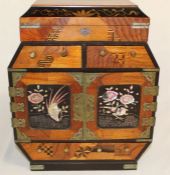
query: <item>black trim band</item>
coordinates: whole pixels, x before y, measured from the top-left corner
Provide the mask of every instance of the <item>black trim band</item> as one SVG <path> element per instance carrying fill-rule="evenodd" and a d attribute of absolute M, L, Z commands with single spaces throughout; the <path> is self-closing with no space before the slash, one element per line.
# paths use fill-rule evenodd
<path fill-rule="evenodd" d="M 137 7 L 32 7 L 21 17 L 139 17 L 143 18 L 144 17 L 148 17 Z"/>

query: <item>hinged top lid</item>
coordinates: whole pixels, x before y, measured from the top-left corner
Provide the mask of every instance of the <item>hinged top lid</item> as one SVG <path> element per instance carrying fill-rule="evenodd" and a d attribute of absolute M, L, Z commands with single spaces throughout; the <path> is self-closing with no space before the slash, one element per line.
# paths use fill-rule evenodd
<path fill-rule="evenodd" d="M 32 5 L 35 6 L 42 7 L 46 6 L 50 7 L 50 6 L 52 7 L 57 6 L 55 7 L 61 6 L 63 7 L 70 6 L 74 7 L 79 6 L 84 6 L 88 7 L 86 6 L 101 7 L 106 7 L 111 6 L 109 7 L 118 6 L 127 6 L 131 7 L 136 5 L 135 4 L 128 0 L 103 0 L 105 1 L 101 0 L 38 0 Z"/>

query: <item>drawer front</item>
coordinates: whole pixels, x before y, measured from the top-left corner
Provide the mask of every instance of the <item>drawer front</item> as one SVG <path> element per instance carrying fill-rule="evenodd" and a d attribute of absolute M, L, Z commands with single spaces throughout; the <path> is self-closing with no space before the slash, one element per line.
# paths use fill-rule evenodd
<path fill-rule="evenodd" d="M 49 27 L 31 28 L 32 27 L 25 28 L 21 28 L 21 40 L 24 41 L 131 41 L 146 42 L 148 37 L 148 28 L 134 28 L 131 26 L 126 26 L 128 25 L 122 26 L 116 26 L 102 25 L 98 26 L 92 25 L 75 25 L 71 26 L 67 25 L 69 26 L 56 26 L 58 27 L 53 26 Z"/>
<path fill-rule="evenodd" d="M 148 52 L 144 46 L 89 46 L 87 49 L 87 67 L 90 68 L 154 68 L 154 65 L 148 53 Z"/>
<path fill-rule="evenodd" d="M 80 68 L 82 63 L 82 51 L 81 46 L 24 46 L 20 52 L 14 65 L 13 64 L 13 68 Z"/>
<path fill-rule="evenodd" d="M 11 112 L 13 113 L 13 117 L 12 121 L 15 132 L 15 138 L 16 142 L 30 142 L 33 140 L 70 140 L 74 139 L 74 135 L 76 135 L 78 130 L 83 127 L 82 122 L 75 117 L 80 114 L 78 110 L 77 112 L 77 108 L 73 106 L 75 98 L 78 98 L 82 92 L 82 88 L 80 84 L 76 81 L 71 73 L 53 73 L 55 72 L 47 73 L 17 72 L 13 72 L 9 75 L 12 77 L 12 87 L 10 87 L 11 105 Z M 79 133 L 79 139 L 82 139 L 82 135 Z M 76 73 L 77 76 L 80 73 Z"/>
<path fill-rule="evenodd" d="M 23 143 L 21 144 L 20 144 L 24 151 L 30 156 L 31 160 L 62 160 L 73 160 L 71 161 L 78 160 L 135 160 L 137 157 L 148 145 L 147 143 L 31 143 L 29 144 Z"/>

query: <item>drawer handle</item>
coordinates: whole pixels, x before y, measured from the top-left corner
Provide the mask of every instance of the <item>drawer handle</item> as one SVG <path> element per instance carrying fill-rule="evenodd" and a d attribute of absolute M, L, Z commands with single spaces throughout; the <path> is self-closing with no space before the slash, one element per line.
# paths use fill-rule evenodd
<path fill-rule="evenodd" d="M 134 58 L 135 58 L 137 54 L 136 51 L 130 51 L 130 56 Z"/>
<path fill-rule="evenodd" d="M 37 52 L 33 51 L 32 52 L 31 51 L 29 55 L 31 59 L 34 59 L 36 57 L 36 53 Z"/>
<path fill-rule="evenodd" d="M 101 50 L 99 54 L 99 55 L 103 57 L 106 56 L 107 53 L 106 50 Z"/>
<path fill-rule="evenodd" d="M 68 56 L 68 52 L 66 48 L 64 47 L 63 47 L 61 52 L 60 53 L 61 57 L 65 57 Z"/>
<path fill-rule="evenodd" d="M 90 34 L 91 32 L 89 28 L 84 28 L 80 29 L 80 31 L 81 35 L 86 36 Z"/>

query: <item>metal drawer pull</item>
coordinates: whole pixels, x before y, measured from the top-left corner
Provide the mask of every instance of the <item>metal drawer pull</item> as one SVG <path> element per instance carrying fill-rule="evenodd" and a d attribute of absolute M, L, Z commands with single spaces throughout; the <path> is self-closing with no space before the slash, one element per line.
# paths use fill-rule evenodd
<path fill-rule="evenodd" d="M 91 32 L 89 28 L 84 28 L 80 29 L 80 31 L 81 35 L 86 36 L 90 34 Z"/>
<path fill-rule="evenodd" d="M 63 47 L 61 52 L 60 53 L 61 56 L 64 57 L 68 56 L 68 52 L 66 48 L 64 47 Z"/>
<path fill-rule="evenodd" d="M 99 54 L 99 55 L 103 57 L 106 56 L 107 53 L 106 50 L 101 50 Z"/>
<path fill-rule="evenodd" d="M 135 58 L 137 55 L 136 51 L 130 51 L 130 56 Z"/>
<path fill-rule="evenodd" d="M 36 57 L 36 53 L 37 52 L 33 51 L 32 52 L 31 51 L 29 55 L 31 59 L 35 58 Z"/>

